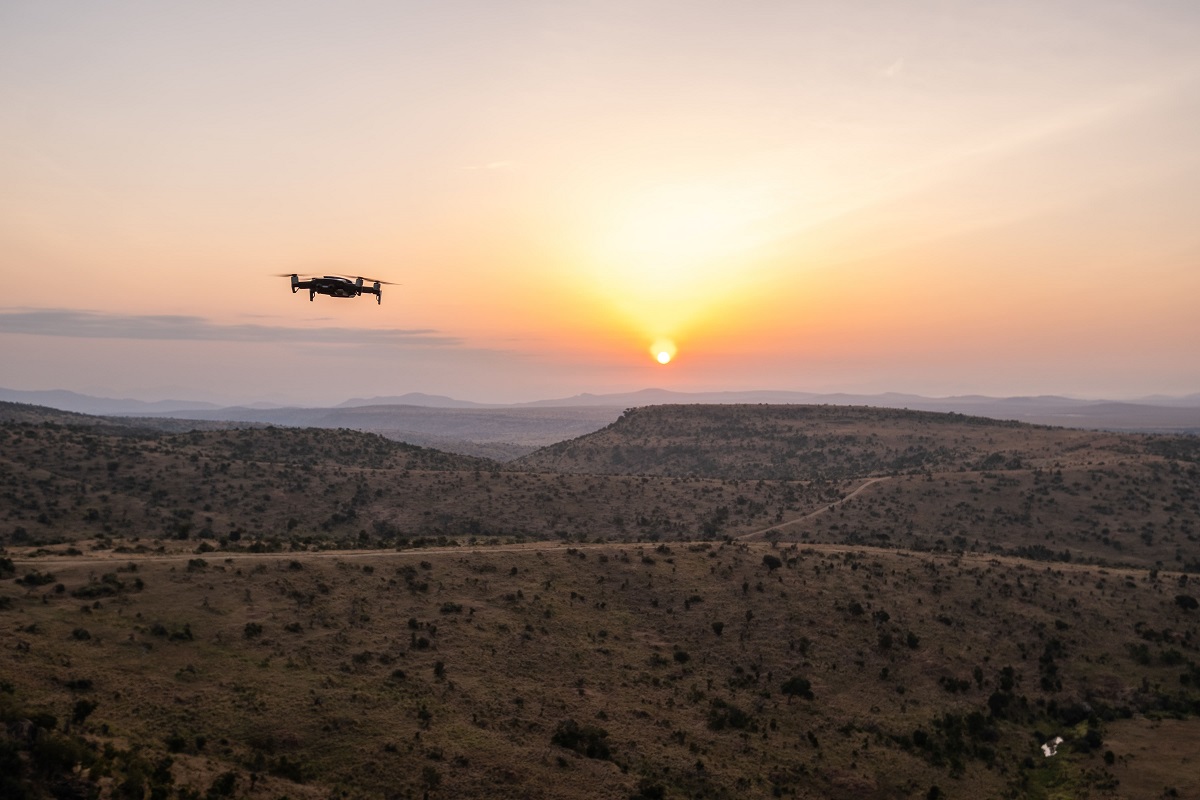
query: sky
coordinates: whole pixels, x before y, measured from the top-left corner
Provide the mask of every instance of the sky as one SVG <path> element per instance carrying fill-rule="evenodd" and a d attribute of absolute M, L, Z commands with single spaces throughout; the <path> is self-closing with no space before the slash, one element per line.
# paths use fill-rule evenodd
<path fill-rule="evenodd" d="M 314 404 L 419 391 L 485 402 L 511 402 L 658 387 L 686 391 L 773 389 L 820 392 L 1019 395 L 1050 394 L 1113 399 L 1200 392 L 1200 8 L 1191 0 L 710 2 L 699 0 L 360 2 L 3 2 L 0 24 L 0 387 L 25 390 L 66 389 L 111 397 Z M 381 301 L 291 294 L 287 273 L 388 279 Z"/>

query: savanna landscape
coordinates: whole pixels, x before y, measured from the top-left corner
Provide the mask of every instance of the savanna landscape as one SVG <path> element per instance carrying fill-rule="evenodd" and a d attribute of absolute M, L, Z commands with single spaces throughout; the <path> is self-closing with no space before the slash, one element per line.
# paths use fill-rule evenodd
<path fill-rule="evenodd" d="M 0 408 L 0 739 L 0 795 L 16 798 L 307 798 L 1190 797 L 1200 796 L 1200 438 L 1050 428 L 953 414 L 835 406 L 702 405 L 632 408 L 606 428 L 505 462 L 440 452 L 353 430 L 145 423 L 5 403 Z"/>

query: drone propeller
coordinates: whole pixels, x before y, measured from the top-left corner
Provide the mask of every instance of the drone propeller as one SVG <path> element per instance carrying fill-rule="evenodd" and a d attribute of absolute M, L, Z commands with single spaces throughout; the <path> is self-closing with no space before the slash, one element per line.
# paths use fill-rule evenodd
<path fill-rule="evenodd" d="M 357 276 L 343 275 L 340 276 L 352 281 L 356 280 L 360 278 L 365 283 L 378 283 L 384 285 L 401 285 L 394 282 L 384 280 L 380 280 L 364 276 Z M 288 273 L 270 273 L 275 277 L 282 277 L 286 278 L 294 276 L 298 276 L 302 273 L 293 272 Z"/>

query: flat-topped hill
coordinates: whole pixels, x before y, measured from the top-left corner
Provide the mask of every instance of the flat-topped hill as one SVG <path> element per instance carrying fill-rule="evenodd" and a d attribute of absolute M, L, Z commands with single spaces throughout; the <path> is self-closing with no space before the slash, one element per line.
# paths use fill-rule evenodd
<path fill-rule="evenodd" d="M 954 414 L 861 407 L 789 405 L 682 405 L 633 408 L 609 427 L 577 439 L 552 445 L 515 461 L 512 465 L 533 471 L 580 472 L 600 474 L 635 474 L 789 480 L 838 479 L 916 472 L 1030 467 L 1086 462 L 1099 453 L 1154 452 L 1151 437 L 1046 427 Z"/>

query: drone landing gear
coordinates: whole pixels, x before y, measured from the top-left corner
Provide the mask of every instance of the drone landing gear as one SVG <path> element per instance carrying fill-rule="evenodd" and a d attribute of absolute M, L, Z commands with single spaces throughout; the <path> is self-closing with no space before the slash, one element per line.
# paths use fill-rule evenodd
<path fill-rule="evenodd" d="M 315 298 L 315 294 L 317 293 L 313 290 L 310 290 L 310 302 L 312 302 Z"/>

